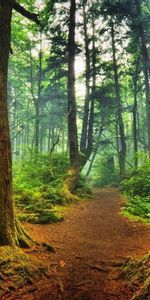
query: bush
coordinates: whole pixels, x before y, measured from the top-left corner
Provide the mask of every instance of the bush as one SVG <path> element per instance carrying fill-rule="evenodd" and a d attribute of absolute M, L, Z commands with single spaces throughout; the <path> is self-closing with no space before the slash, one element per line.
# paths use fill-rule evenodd
<path fill-rule="evenodd" d="M 50 159 L 49 155 L 38 154 L 36 157 L 31 155 L 28 159 L 22 162 L 15 162 L 13 168 L 13 183 L 14 199 L 18 210 L 23 212 L 21 219 L 33 223 L 31 222 L 48 223 L 55 222 L 63 218 L 56 213 L 51 209 L 56 205 L 63 205 L 66 203 L 63 197 L 60 192 L 63 179 L 67 171 L 68 164 L 68 160 L 65 156 L 60 154 L 54 155 L 53 159 Z"/>
<path fill-rule="evenodd" d="M 124 210 L 124 214 L 131 216 L 136 216 L 134 217 L 140 218 L 146 221 L 146 222 L 150 222 L 150 163 L 149 161 L 145 163 L 137 170 L 128 175 L 126 179 L 122 181 L 120 187 L 123 192 L 127 195 L 128 200 L 125 206 Z"/>

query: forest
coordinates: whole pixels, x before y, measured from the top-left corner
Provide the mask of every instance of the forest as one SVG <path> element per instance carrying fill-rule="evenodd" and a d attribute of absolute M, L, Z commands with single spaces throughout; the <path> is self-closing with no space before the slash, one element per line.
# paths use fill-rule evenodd
<path fill-rule="evenodd" d="M 150 175 L 150 0 L 0 0 L 0 217 L 0 299 L 77 300 L 150 300 Z"/>

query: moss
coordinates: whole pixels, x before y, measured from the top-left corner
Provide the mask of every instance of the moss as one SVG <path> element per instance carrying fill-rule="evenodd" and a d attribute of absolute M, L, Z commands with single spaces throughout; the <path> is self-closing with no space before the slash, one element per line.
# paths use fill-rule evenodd
<path fill-rule="evenodd" d="M 141 258 L 129 258 L 125 264 L 122 271 L 122 275 L 124 279 L 126 279 L 131 288 L 135 291 L 133 296 L 132 300 L 149 300 L 150 290 L 150 253 Z"/>
<path fill-rule="evenodd" d="M 44 210 L 39 209 L 38 212 L 34 213 L 19 213 L 18 216 L 21 221 L 26 221 L 32 224 L 46 224 L 55 223 L 63 220 L 63 216 L 61 212 L 60 212 L 58 208 L 55 207 L 51 209 L 42 209 Z"/>
<path fill-rule="evenodd" d="M 70 192 L 68 188 L 68 185 L 64 183 L 62 190 L 61 189 L 63 197 L 66 199 L 67 203 L 73 202 L 76 201 L 80 201 L 80 198 L 76 195 Z"/>
<path fill-rule="evenodd" d="M 46 268 L 39 262 L 37 260 L 30 257 L 21 250 L 20 248 L 16 247 L 5 246 L 1 246 L 0 249 L 0 267 L 1 271 L 0 276 L 0 299 L 5 290 L 9 291 L 7 292 L 18 290 L 25 284 L 33 284 L 33 282 L 41 279 L 41 276 L 45 276 L 44 274 L 45 270 L 47 273 L 47 268 Z"/>
<path fill-rule="evenodd" d="M 61 214 L 54 210 L 49 211 L 48 209 L 46 212 L 46 209 L 43 213 L 42 211 L 41 214 L 40 214 L 38 219 L 38 223 L 43 224 L 51 223 L 55 223 L 59 221 L 62 221 L 63 220 L 63 216 Z"/>
<path fill-rule="evenodd" d="M 74 194 L 77 182 L 79 181 L 79 169 L 77 168 L 70 168 L 68 171 L 67 175 L 64 181 L 61 191 L 61 193 L 66 200 L 67 202 L 78 201 L 81 199 L 76 195 Z"/>

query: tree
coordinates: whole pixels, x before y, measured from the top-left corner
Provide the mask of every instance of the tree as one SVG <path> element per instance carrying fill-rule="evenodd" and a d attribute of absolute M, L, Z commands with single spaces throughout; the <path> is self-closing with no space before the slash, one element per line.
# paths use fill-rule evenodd
<path fill-rule="evenodd" d="M 75 31 L 76 9 L 76 2 L 75 0 L 71 0 L 70 7 L 69 24 L 68 47 L 68 138 L 69 148 L 70 166 L 68 172 L 68 174 L 63 186 L 62 192 L 65 198 L 69 201 L 75 198 L 72 194 L 75 188 L 76 184 L 78 180 L 79 174 L 80 160 L 79 162 L 78 140 L 77 129 L 76 112 L 76 108 L 75 85 L 75 35 Z"/>
<path fill-rule="evenodd" d="M 36 14 L 31 13 L 24 9 L 21 5 L 14 1 L 9 0 L 5 1 L 0 0 L 0 5 L 0 133 L 1 131 L 0 140 L 0 154 L 1 158 L 0 163 L 0 218 L 0 245 L 13 245 L 19 242 L 18 235 L 22 232 L 17 232 L 15 220 L 13 204 L 12 197 L 12 188 L 11 153 L 10 139 L 8 119 L 7 98 L 7 87 L 8 69 L 8 65 L 9 53 L 11 48 L 10 44 L 11 40 L 11 26 L 12 10 L 14 9 L 26 17 L 39 24 L 39 22 Z"/>
<path fill-rule="evenodd" d="M 80 151 L 83 153 L 87 152 L 86 151 L 88 140 L 88 128 L 89 114 L 90 96 L 90 56 L 89 43 L 89 39 L 87 29 L 87 15 L 86 8 L 87 0 L 83 0 L 83 17 L 84 37 L 85 51 L 86 65 L 85 78 L 86 92 L 84 106 L 83 120 L 82 125 L 82 129 L 80 145 Z"/>
<path fill-rule="evenodd" d="M 121 146 L 119 150 L 119 157 L 120 173 L 121 177 L 125 172 L 125 165 L 126 149 L 126 145 L 124 128 L 124 124 L 122 114 L 122 105 L 120 91 L 120 86 L 119 82 L 118 69 L 116 57 L 115 35 L 113 19 L 111 20 L 111 31 L 112 47 L 113 65 L 114 77 L 115 87 L 116 105 L 117 116 L 118 122 L 119 134 L 120 138 Z"/>
<path fill-rule="evenodd" d="M 69 25 L 68 49 L 68 132 L 69 142 L 70 160 L 70 164 L 71 168 L 77 167 L 78 169 L 79 165 L 79 159 L 78 144 L 77 129 L 76 112 L 76 108 L 75 87 L 75 71 L 74 67 L 75 61 L 75 24 L 76 6 L 76 2 L 75 0 L 71 0 L 70 12 Z"/>

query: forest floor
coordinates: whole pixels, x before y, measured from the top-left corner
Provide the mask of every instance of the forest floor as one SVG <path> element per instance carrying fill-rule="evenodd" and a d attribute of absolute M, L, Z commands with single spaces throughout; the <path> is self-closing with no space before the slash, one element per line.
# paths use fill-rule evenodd
<path fill-rule="evenodd" d="M 145 255 L 150 249 L 150 226 L 139 222 L 131 221 L 120 214 L 120 210 L 123 200 L 118 191 L 114 189 L 103 189 L 95 191 L 95 199 L 90 201 L 84 201 L 80 203 L 69 206 L 65 213 L 65 220 L 60 223 L 49 225 L 36 225 L 26 224 L 26 227 L 33 238 L 41 242 L 46 242 L 54 246 L 56 253 L 41 253 L 29 251 L 30 255 L 35 257 L 44 264 L 49 267 L 50 273 L 48 280 L 42 280 L 31 285 L 26 285 L 23 289 L 14 292 L 10 295 L 1 299 L 50 300 L 57 300 L 61 299 L 70 300 L 129 300 L 132 296 L 132 292 L 125 281 L 118 275 L 120 274 L 119 267 L 124 261 L 127 256 Z"/>

